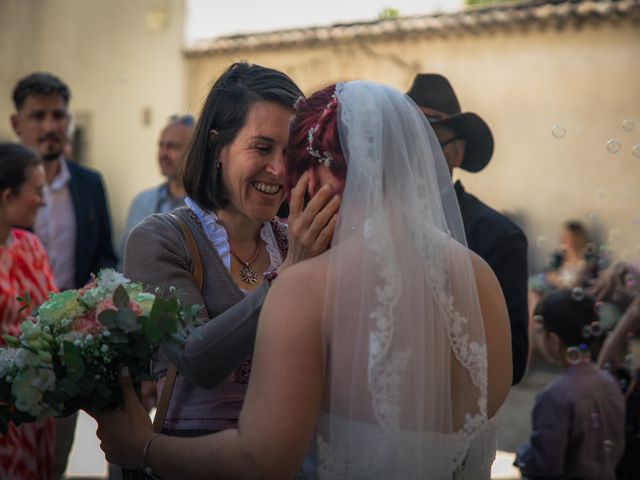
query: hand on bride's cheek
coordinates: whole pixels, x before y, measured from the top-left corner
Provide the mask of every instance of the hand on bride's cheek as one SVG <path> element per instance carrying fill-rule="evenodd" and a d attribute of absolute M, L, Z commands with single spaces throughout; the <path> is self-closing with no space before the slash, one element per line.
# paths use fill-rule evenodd
<path fill-rule="evenodd" d="M 317 166 L 310 167 L 308 171 L 309 175 L 309 186 L 308 190 L 311 198 L 315 195 L 321 187 L 327 184 L 331 185 L 333 188 L 334 194 L 342 195 L 345 184 L 345 179 L 336 177 L 330 169 L 321 165 L 315 165 Z"/>

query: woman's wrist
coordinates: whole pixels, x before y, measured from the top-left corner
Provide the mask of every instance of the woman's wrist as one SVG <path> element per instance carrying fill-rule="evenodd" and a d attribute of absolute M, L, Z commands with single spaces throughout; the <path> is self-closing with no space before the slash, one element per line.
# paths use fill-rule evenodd
<path fill-rule="evenodd" d="M 153 468 L 151 462 L 151 452 L 150 454 L 152 444 L 158 437 L 162 435 L 161 433 L 154 433 L 145 443 L 143 449 L 143 459 L 144 471 L 149 474 L 153 474 L 157 478 L 161 478 L 153 473 Z"/>

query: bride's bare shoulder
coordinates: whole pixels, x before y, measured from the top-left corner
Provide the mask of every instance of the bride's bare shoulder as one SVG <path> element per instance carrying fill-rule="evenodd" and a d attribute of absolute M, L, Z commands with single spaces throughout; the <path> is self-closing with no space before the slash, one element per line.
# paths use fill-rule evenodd
<path fill-rule="evenodd" d="M 299 293 L 307 298 L 320 296 L 322 298 L 325 282 L 328 263 L 328 254 L 325 253 L 312 258 L 298 263 L 288 268 L 280 274 L 273 284 L 270 290 L 270 295 L 282 296 L 280 295 L 294 296 Z"/>

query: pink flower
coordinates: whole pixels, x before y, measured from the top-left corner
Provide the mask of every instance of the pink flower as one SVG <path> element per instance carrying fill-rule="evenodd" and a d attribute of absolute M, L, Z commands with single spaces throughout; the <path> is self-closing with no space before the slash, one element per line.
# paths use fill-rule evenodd
<path fill-rule="evenodd" d="M 144 310 L 142 306 L 132 300 L 130 300 L 130 306 L 131 310 L 135 313 L 136 317 L 139 317 L 145 314 Z"/>
<path fill-rule="evenodd" d="M 111 296 L 107 296 L 105 299 L 96 306 L 95 313 L 96 317 L 100 315 L 103 311 L 108 310 L 117 310 L 116 306 L 114 305 L 113 300 Z"/>
<path fill-rule="evenodd" d="M 102 330 L 102 326 L 97 319 L 97 315 L 95 311 L 90 311 L 84 315 L 79 317 L 74 318 L 70 326 L 73 331 L 85 334 L 91 333 L 93 334 L 98 333 Z"/>
<path fill-rule="evenodd" d="M 117 307 L 115 305 L 111 296 L 107 296 L 103 301 L 96 306 L 96 311 L 95 315 L 98 316 L 105 310 L 117 310 Z M 144 314 L 144 308 L 135 301 L 130 299 L 129 304 L 129 308 L 135 313 L 136 317 L 140 316 Z"/>
<path fill-rule="evenodd" d="M 92 279 L 84 286 L 78 291 L 79 296 L 80 296 L 84 295 L 87 291 L 92 289 L 96 287 L 97 285 L 97 281 L 96 277 L 92 275 Z"/>

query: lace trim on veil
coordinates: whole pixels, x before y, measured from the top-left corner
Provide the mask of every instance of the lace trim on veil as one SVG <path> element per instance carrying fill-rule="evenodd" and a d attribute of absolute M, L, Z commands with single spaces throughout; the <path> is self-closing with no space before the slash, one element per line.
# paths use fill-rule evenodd
<path fill-rule="evenodd" d="M 335 479 L 354 472 L 366 478 L 366 471 L 375 471 L 392 452 L 387 434 L 401 430 L 401 383 L 413 352 L 411 348 L 395 352 L 391 348 L 394 335 L 394 309 L 398 304 L 403 287 L 400 267 L 393 257 L 389 225 L 385 225 L 384 207 L 380 205 L 368 205 L 374 214 L 365 221 L 363 228 L 367 246 L 375 255 L 380 285 L 375 288 L 375 302 L 368 315 L 370 321 L 368 371 L 368 382 L 375 418 L 380 428 L 367 443 L 371 450 L 354 452 L 343 445 L 337 445 L 336 439 L 327 440 L 319 430 L 316 439 L 318 451 L 317 472 L 320 478 Z M 468 321 L 455 308 L 449 284 L 450 278 L 447 258 L 442 253 L 451 239 L 443 232 L 425 222 L 418 230 L 413 231 L 417 249 L 424 255 L 424 260 L 429 267 L 425 269 L 431 291 L 437 306 L 446 316 L 446 331 L 452 349 L 457 359 L 469 374 L 472 382 L 479 390 L 478 413 L 465 415 L 464 425 L 461 431 L 449 434 L 453 443 L 452 468 L 460 470 L 473 438 L 487 423 L 487 344 L 471 341 L 464 328 Z M 354 121 L 356 102 L 339 102 L 339 109 L 341 118 L 350 138 L 359 138 L 358 142 L 349 145 L 348 157 L 383 160 L 376 157 L 373 118 L 367 117 Z M 428 184 L 414 178 L 417 185 L 417 209 L 429 212 Z M 380 169 L 359 166 L 357 174 L 369 177 L 380 173 Z M 344 85 L 338 85 L 336 92 L 340 99 Z"/>

